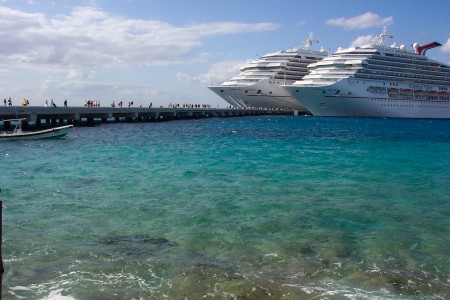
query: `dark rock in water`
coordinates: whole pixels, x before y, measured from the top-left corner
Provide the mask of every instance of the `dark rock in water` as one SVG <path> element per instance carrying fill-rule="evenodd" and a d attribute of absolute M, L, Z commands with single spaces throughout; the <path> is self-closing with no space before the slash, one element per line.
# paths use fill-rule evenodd
<path fill-rule="evenodd" d="M 177 244 L 176 242 L 172 242 L 164 238 L 157 238 L 151 237 L 147 235 L 133 235 L 131 236 L 113 236 L 102 239 L 102 243 L 109 245 L 116 245 L 139 244 L 149 244 L 161 246 L 167 245 L 168 246 L 176 246 Z"/>
<path fill-rule="evenodd" d="M 173 247 L 178 245 L 176 242 L 170 241 L 165 238 L 157 238 L 146 235 L 132 235 L 128 236 L 114 236 L 106 237 L 101 240 L 101 243 L 111 246 L 106 249 L 109 255 L 114 255 L 125 256 L 131 258 L 139 259 L 143 257 L 151 256 L 158 252 L 162 251 L 170 247 Z"/>
<path fill-rule="evenodd" d="M 351 257 L 353 253 L 353 249 L 349 246 L 347 245 L 345 245 L 336 250 L 336 256 L 340 258 L 349 258 Z"/>
<path fill-rule="evenodd" d="M 311 256 L 316 255 L 316 251 L 309 245 L 305 245 L 301 247 L 300 246 L 299 252 L 300 250 L 300 253 L 304 255 Z"/>

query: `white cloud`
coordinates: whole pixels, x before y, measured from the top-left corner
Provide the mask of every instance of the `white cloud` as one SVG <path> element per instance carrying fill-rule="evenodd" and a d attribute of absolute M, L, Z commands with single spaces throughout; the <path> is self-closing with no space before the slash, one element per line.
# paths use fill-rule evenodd
<path fill-rule="evenodd" d="M 450 38 L 448 38 L 447 42 L 442 46 L 441 51 L 441 52 L 446 53 L 450 53 Z"/>
<path fill-rule="evenodd" d="M 380 27 L 387 26 L 393 23 L 393 17 L 389 16 L 390 17 L 383 18 L 371 12 L 366 13 L 352 18 L 339 18 L 327 20 L 326 24 L 340 27 L 344 27 L 346 29 L 363 29 L 375 27 Z"/>
<path fill-rule="evenodd" d="M 374 35 L 363 35 L 358 37 L 351 43 L 350 47 L 355 47 L 367 44 L 371 42 L 375 37 Z"/>
<path fill-rule="evenodd" d="M 191 101 L 202 97 L 211 101 L 223 101 L 217 97 L 213 97 L 208 89 L 200 89 L 201 83 L 206 84 L 213 80 L 217 82 L 228 79 L 237 73 L 238 69 L 214 66 L 207 74 L 193 76 L 181 73 L 177 75 L 180 80 L 191 83 L 182 89 L 174 89 L 173 85 L 151 73 L 160 66 L 202 64 L 209 60 L 210 53 L 201 51 L 204 37 L 273 30 L 280 26 L 272 23 L 254 23 L 220 22 L 192 24 L 178 26 L 156 20 L 129 19 L 94 7 L 77 7 L 68 14 L 49 17 L 41 13 L 28 13 L 0 5 L 0 38 L 4 42 L 0 48 L 1 77 L 0 88 L 3 95 L 14 99 L 29 98 L 33 105 L 41 105 L 45 99 L 53 98 L 57 101 L 67 98 L 70 105 L 81 105 L 85 99 L 101 99 L 107 106 L 113 100 L 133 101 L 144 105 L 151 100 L 155 104 L 162 104 L 169 99 L 181 99 Z M 141 67 L 157 67 L 145 70 Z M 214 68 L 221 70 L 217 75 Z"/>
<path fill-rule="evenodd" d="M 121 16 L 111 14 L 95 7 L 79 7 L 72 10 L 70 14 L 51 18 L 39 13 L 27 13 L 0 6 L 0 38 L 7 42 L 0 47 L 0 62 L 12 67 L 22 66 L 33 67 L 41 70 L 46 69 L 65 69 L 127 66 L 157 66 L 175 64 L 179 64 L 196 49 L 202 46 L 201 38 L 208 36 L 270 30 L 276 29 L 278 25 L 270 23 L 260 23 L 252 24 L 229 22 L 224 22 L 193 24 L 181 28 L 161 21 L 147 20 L 127 19 Z"/>
<path fill-rule="evenodd" d="M 66 77 L 68 80 L 73 80 L 75 79 L 82 80 L 94 78 L 96 73 L 94 70 L 92 70 L 85 72 L 78 69 L 70 69 L 67 74 Z"/>
<path fill-rule="evenodd" d="M 239 73 L 239 69 L 247 62 L 245 61 L 226 61 L 213 64 L 210 69 L 207 73 L 194 76 L 180 72 L 176 75 L 179 81 L 185 83 L 194 82 L 198 82 L 204 85 L 218 85 L 231 78 Z"/>

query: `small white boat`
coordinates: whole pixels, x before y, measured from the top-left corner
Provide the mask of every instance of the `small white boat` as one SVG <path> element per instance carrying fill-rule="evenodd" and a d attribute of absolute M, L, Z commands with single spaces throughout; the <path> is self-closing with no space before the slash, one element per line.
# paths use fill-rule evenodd
<path fill-rule="evenodd" d="M 15 129 L 10 133 L 5 132 L 0 135 L 0 141 L 22 140 L 27 139 L 40 139 L 57 138 L 64 137 L 73 126 L 74 125 L 68 125 L 47 129 L 36 131 L 22 131 L 22 121 L 26 119 L 10 119 L 8 120 L 2 120 L 5 121 L 13 121 L 17 122 Z"/>

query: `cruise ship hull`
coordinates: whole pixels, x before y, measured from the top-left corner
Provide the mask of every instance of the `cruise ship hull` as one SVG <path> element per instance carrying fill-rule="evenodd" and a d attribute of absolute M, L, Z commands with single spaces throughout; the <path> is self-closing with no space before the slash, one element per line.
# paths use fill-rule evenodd
<path fill-rule="evenodd" d="M 282 88 L 279 84 L 275 83 L 271 84 L 266 80 L 262 80 L 262 81 L 250 86 L 209 86 L 208 88 L 234 107 L 253 108 L 263 108 L 272 109 L 276 108 L 281 109 L 291 109 L 303 111 L 307 111 L 304 106 Z"/>
<path fill-rule="evenodd" d="M 353 79 L 349 80 L 345 79 L 329 85 L 315 86 L 302 85 L 292 86 L 282 86 L 311 112 L 315 116 L 364 117 L 403 118 L 450 118 L 450 103 L 448 96 L 444 97 L 435 97 L 431 100 L 426 96 L 416 96 L 412 94 L 409 96 L 399 95 L 394 98 L 389 96 L 390 84 L 385 82 L 371 81 L 365 81 Z M 399 90 L 403 89 L 407 90 L 412 88 L 409 84 L 395 84 L 395 88 Z M 369 92 L 370 88 L 378 89 L 376 93 Z M 423 94 L 428 92 L 422 90 Z M 387 92 L 379 92 L 384 90 Z"/>

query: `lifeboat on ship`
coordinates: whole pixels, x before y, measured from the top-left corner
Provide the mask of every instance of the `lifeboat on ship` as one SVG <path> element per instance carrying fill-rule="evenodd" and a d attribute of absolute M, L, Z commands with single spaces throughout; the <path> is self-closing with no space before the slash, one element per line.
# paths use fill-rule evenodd
<path fill-rule="evenodd" d="M 398 98 L 399 94 L 399 90 L 395 88 L 392 88 L 388 89 L 388 96 L 391 98 Z"/>
<path fill-rule="evenodd" d="M 436 91 L 428 91 L 427 94 L 427 98 L 430 100 L 438 100 L 438 95 L 440 94 Z"/>
<path fill-rule="evenodd" d="M 449 99 L 449 93 L 445 91 L 441 91 L 440 93 L 439 91 L 439 100 L 443 100 L 448 101 Z"/>
<path fill-rule="evenodd" d="M 407 98 L 412 98 L 413 96 L 413 90 L 411 89 L 401 89 L 400 92 L 400 97 Z"/>

